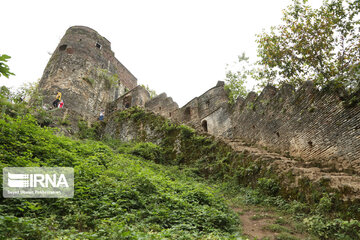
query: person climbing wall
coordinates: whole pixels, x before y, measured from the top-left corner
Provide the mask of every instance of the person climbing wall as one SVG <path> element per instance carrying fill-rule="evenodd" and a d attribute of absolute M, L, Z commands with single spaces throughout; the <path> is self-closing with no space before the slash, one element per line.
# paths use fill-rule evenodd
<path fill-rule="evenodd" d="M 104 118 L 104 110 L 102 110 L 100 112 L 99 119 L 101 122 Z"/>
<path fill-rule="evenodd" d="M 56 109 L 57 108 L 61 100 L 61 94 L 62 96 L 61 92 L 58 92 L 56 96 L 56 98 L 54 102 L 53 101 L 53 105 Z"/>

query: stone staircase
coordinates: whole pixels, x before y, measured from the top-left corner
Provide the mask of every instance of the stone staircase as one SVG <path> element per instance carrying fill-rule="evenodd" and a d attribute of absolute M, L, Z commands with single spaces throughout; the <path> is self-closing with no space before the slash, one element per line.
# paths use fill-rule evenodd
<path fill-rule="evenodd" d="M 301 188 L 301 182 L 308 180 L 313 185 L 325 186 L 335 193 L 340 193 L 343 201 L 349 201 L 360 200 L 360 176 L 358 175 L 337 171 L 330 167 L 315 166 L 311 161 L 306 162 L 300 159 L 297 159 L 286 157 L 276 153 L 272 153 L 262 148 L 254 146 L 249 146 L 246 142 L 241 139 L 237 139 L 221 138 L 221 140 L 228 144 L 236 152 L 247 156 L 263 168 L 270 169 L 279 176 L 291 176 L 292 181 L 287 182 L 286 179 L 282 186 L 291 189 Z"/>

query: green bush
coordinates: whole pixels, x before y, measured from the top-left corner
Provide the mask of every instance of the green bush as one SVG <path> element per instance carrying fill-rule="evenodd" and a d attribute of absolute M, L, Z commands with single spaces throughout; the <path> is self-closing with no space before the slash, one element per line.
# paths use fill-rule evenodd
<path fill-rule="evenodd" d="M 150 160 L 157 163 L 162 163 L 164 158 L 163 154 L 163 150 L 158 146 L 150 142 L 144 142 L 146 143 L 141 142 L 140 143 L 136 143 L 132 148 L 130 148 L 128 152 L 136 156 L 142 157 L 143 159 Z"/>
<path fill-rule="evenodd" d="M 304 219 L 304 223 L 310 231 L 321 239 L 328 239 L 349 240 L 360 239 L 360 222 L 356 220 L 345 221 L 341 219 L 335 219 L 330 221 L 319 215 L 315 215 Z"/>
<path fill-rule="evenodd" d="M 77 133 L 76 134 L 78 138 L 82 139 L 86 139 L 99 140 L 101 137 L 100 131 L 102 126 L 101 127 L 101 122 L 95 122 L 90 125 L 89 124 L 87 121 L 83 120 L 79 120 L 78 123 L 78 127 L 79 129 Z M 65 120 L 65 125 L 70 123 Z M 64 124 L 64 122 L 61 122 L 61 124 Z"/>
<path fill-rule="evenodd" d="M 328 194 L 324 194 L 324 196 L 322 197 L 317 205 L 316 209 L 319 213 L 323 214 L 327 214 L 327 213 L 331 212 L 333 205 L 332 201 Z"/>
<path fill-rule="evenodd" d="M 259 178 L 257 182 L 258 186 L 264 193 L 269 195 L 272 196 L 276 196 L 278 193 L 280 189 L 279 185 L 274 179 L 264 178 Z"/>
<path fill-rule="evenodd" d="M 0 216 L 0 239 L 10 239 L 16 236 L 18 240 L 19 239 L 38 239 L 43 237 L 43 232 L 45 229 L 40 225 L 38 220 L 26 217 L 20 218 L 16 217 L 12 215 L 7 215 L 9 216 Z"/>

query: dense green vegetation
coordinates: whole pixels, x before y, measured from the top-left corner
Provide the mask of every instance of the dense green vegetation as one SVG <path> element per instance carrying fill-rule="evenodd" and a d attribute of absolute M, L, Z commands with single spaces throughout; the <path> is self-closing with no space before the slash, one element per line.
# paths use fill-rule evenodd
<path fill-rule="evenodd" d="M 199 135 L 192 129 L 183 125 L 176 125 L 163 118 L 140 109 L 133 108 L 122 112 L 115 113 L 109 121 L 118 122 L 117 128 L 120 129 L 124 126 L 132 125 L 136 129 L 138 141 L 147 141 L 156 140 L 159 144 L 153 146 L 151 151 L 147 148 L 148 154 L 153 153 L 151 158 L 156 162 L 171 166 L 178 166 L 204 179 L 209 183 L 217 183 L 228 199 L 253 199 L 240 202 L 247 204 L 257 204 L 275 207 L 293 216 L 293 218 L 300 221 L 306 229 L 321 239 L 359 239 L 360 222 L 357 220 L 360 212 L 359 203 L 343 202 L 339 194 L 330 189 L 326 184 L 310 182 L 304 179 L 298 188 L 289 189 L 283 184 L 291 180 L 291 176 L 275 174 L 268 166 L 270 159 L 265 158 L 253 159 L 251 155 L 246 153 L 238 154 L 234 153 L 229 146 L 222 142 L 213 138 Z M 152 134 L 147 133 L 144 128 L 152 128 Z"/>
<path fill-rule="evenodd" d="M 149 144 L 123 144 L 112 141 L 110 147 L 104 143 L 98 141 L 86 140 L 82 141 L 54 135 L 52 129 L 41 128 L 31 115 L 13 117 L 3 114 L 0 120 L 0 140 L 1 144 L 0 149 L 1 168 L 8 166 L 66 166 L 75 168 L 75 197 L 68 199 L 0 199 L 0 239 L 16 238 L 31 239 L 52 239 L 56 237 L 92 239 L 106 238 L 111 239 L 136 239 L 141 236 L 150 239 L 174 239 L 205 238 L 209 237 L 213 239 L 222 238 L 230 239 L 235 236 L 238 222 L 235 214 L 231 212 L 225 204 L 223 199 L 212 189 L 187 176 L 175 167 L 169 168 L 150 161 L 153 156 L 149 155 L 144 149 L 152 150 L 153 146 Z"/>
<path fill-rule="evenodd" d="M 13 166 L 67 166 L 75 168 L 75 197 L 67 199 L 0 199 L 0 239 L 53 239 L 57 237 L 64 239 L 242 239 L 237 215 L 229 209 L 225 201 L 235 208 L 239 207 L 264 206 L 275 208 L 282 213 L 291 215 L 291 221 L 296 221 L 300 233 L 310 232 L 320 239 L 359 239 L 360 222 L 351 218 L 351 213 L 334 211 L 337 206 L 333 195 L 322 193 L 314 203 L 307 203 L 300 200 L 290 201 L 282 197 L 283 192 L 279 179 L 265 171 L 245 154 L 236 154 L 225 144 L 212 138 L 196 134 L 194 130 L 186 126 L 173 124 L 159 116 L 134 108 L 114 114 L 112 120 L 119 123 L 130 120 L 139 128 L 139 137 L 137 142 L 124 143 L 105 135 L 100 142 L 98 132 L 102 130 L 103 125 L 97 124 L 90 128 L 80 120 L 80 130 L 77 134 L 82 140 L 56 135 L 56 129 L 41 127 L 46 119 L 51 119 L 46 112 L 30 110 L 24 102 L 12 103 L 5 98 L 0 98 L 1 107 L 0 128 L 0 167 Z M 157 145 L 146 140 L 151 137 L 141 130 L 141 124 L 148 124 L 163 134 L 161 143 Z M 266 228 L 281 232 L 278 239 L 296 239 L 283 227 L 272 224 Z"/>
<path fill-rule="evenodd" d="M 319 239 L 323 240 L 327 239 L 336 240 L 349 240 L 360 239 L 360 221 L 352 219 L 345 220 L 338 217 L 334 217 L 336 214 L 333 208 L 332 198 L 325 194 L 318 203 L 314 205 L 310 205 L 306 203 L 298 201 L 289 201 L 279 196 L 271 196 L 266 193 L 273 193 L 274 185 L 272 184 L 266 184 L 259 188 L 235 188 L 231 185 L 226 184 L 220 189 L 226 189 L 224 193 L 229 203 L 229 205 L 237 207 L 250 208 L 251 206 L 267 208 L 269 212 L 279 211 L 281 216 L 282 215 L 286 216 L 286 223 L 288 224 L 292 222 L 296 227 L 296 231 L 300 233 L 308 232 L 313 236 L 306 239 Z M 264 179 L 259 179 L 259 184 L 264 184 Z M 278 238 L 276 239 L 297 239 L 299 238 Z"/>

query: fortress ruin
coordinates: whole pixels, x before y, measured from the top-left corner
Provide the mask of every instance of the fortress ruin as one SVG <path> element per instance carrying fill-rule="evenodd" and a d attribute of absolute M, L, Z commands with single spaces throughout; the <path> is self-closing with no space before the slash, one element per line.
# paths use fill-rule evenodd
<path fill-rule="evenodd" d="M 81 26 L 75 26 L 68 29 L 57 47 L 44 71 L 39 86 L 45 97 L 44 102 L 52 102 L 57 92 L 62 92 L 65 103 L 64 113 L 69 110 L 72 114 L 89 121 L 96 120 L 101 109 L 105 109 L 107 114 L 135 106 L 141 107 L 179 123 L 190 125 L 199 131 L 206 132 L 214 136 L 229 139 L 241 139 L 250 143 L 287 156 L 298 157 L 323 168 L 327 168 L 333 171 L 360 174 L 360 105 L 348 106 L 343 102 L 341 93 L 327 90 L 317 90 L 311 82 L 307 82 L 299 89 L 295 91 L 291 85 L 285 85 L 280 89 L 270 86 L 265 87 L 259 96 L 251 91 L 245 99 L 239 98 L 233 106 L 228 103 L 228 95 L 224 88 L 224 82 L 218 82 L 216 86 L 210 89 L 200 96 L 195 98 L 181 108 L 172 98 L 163 93 L 153 98 L 143 87 L 137 85 L 137 80 L 126 67 L 121 64 L 115 57 L 109 41 L 90 28 Z M 354 95 L 360 97 L 360 91 Z"/>

